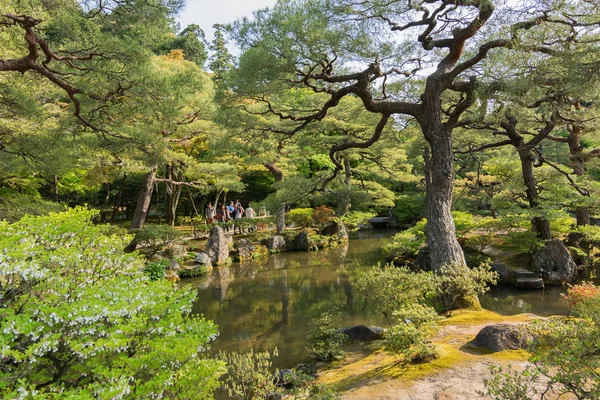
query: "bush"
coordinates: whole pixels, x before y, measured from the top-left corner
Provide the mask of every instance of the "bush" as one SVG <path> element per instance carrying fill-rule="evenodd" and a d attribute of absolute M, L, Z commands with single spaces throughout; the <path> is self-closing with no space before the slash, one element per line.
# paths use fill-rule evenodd
<path fill-rule="evenodd" d="M 169 264 L 169 260 L 161 260 L 159 261 L 147 263 L 144 269 L 144 273 L 148 276 L 151 281 L 154 281 L 165 278 L 165 271 Z"/>
<path fill-rule="evenodd" d="M 421 248 L 425 245 L 426 237 L 424 231 L 426 223 L 426 219 L 423 219 L 414 226 L 404 231 L 399 232 L 394 236 L 393 240 L 387 247 L 388 252 L 395 257 L 400 256 L 415 256 Z"/>
<path fill-rule="evenodd" d="M 566 293 L 561 294 L 562 300 L 571 308 L 589 299 L 600 297 L 600 287 L 595 286 L 592 282 L 584 282 L 573 286 L 569 286 Z"/>
<path fill-rule="evenodd" d="M 446 307 L 452 307 L 457 306 L 461 308 L 479 307 L 477 296 L 483 294 L 489 290 L 489 285 L 497 284 L 498 274 L 492 270 L 489 263 L 482 263 L 479 267 L 474 268 L 470 268 L 464 265 L 445 266 L 441 268 L 436 277 L 438 292 Z"/>
<path fill-rule="evenodd" d="M 368 269 L 360 275 L 355 282 L 355 288 L 377 312 L 381 312 L 391 325 L 395 324 L 394 312 L 412 304 L 418 303 L 435 307 L 439 304 L 437 296 L 438 291 L 436 280 L 432 272 L 413 272 L 406 267 L 395 267 L 391 265 L 387 265 L 383 268 L 379 266 Z"/>
<path fill-rule="evenodd" d="M 406 223 L 411 223 L 419 220 L 423 218 L 423 212 L 425 204 L 425 196 L 420 194 L 413 194 L 409 195 L 400 195 L 397 197 L 396 204 L 393 210 L 394 215 L 399 223 L 405 224 Z"/>
<path fill-rule="evenodd" d="M 218 358 L 227 364 L 227 372 L 225 383 L 228 393 L 231 398 L 248 399 L 267 399 L 279 394 L 283 391 L 277 387 L 275 377 L 279 375 L 277 369 L 274 375 L 271 371 L 272 364 L 271 359 L 279 354 L 276 347 L 271 355 L 269 352 L 260 352 L 256 353 L 252 350 L 247 353 L 241 353 L 233 352 L 228 354 L 220 352 Z"/>
<path fill-rule="evenodd" d="M 334 220 L 335 218 L 335 213 L 333 210 L 322 205 L 320 205 L 313 210 L 312 217 L 313 221 L 317 226 L 321 228 L 326 224 Z"/>
<path fill-rule="evenodd" d="M 404 305 L 401 309 L 394 311 L 394 316 L 398 321 L 385 335 L 386 350 L 394 354 L 402 354 L 405 361 L 413 363 L 420 363 L 427 362 L 439 357 L 439 353 L 435 347 L 430 341 L 431 336 L 438 330 L 438 322 L 441 318 L 433 307 L 417 303 Z"/>
<path fill-rule="evenodd" d="M 533 253 L 543 247 L 545 242 L 542 239 L 538 238 L 537 233 L 532 231 L 514 231 L 507 233 L 505 243 L 507 249 L 513 252 L 518 254 L 523 253 Z"/>
<path fill-rule="evenodd" d="M 350 212 L 341 217 L 342 221 L 348 230 L 348 231 L 352 232 L 358 230 L 360 225 L 367 225 L 370 219 L 376 216 L 377 214 L 373 212 L 366 212 L 356 211 L 354 212 Z"/>
<path fill-rule="evenodd" d="M 304 227 L 308 227 L 312 224 L 313 220 L 313 208 L 297 208 L 293 209 L 288 213 L 287 218 L 288 221 L 298 226 Z"/>
<path fill-rule="evenodd" d="M 0 398 L 162 398 L 167 393 L 176 393 L 182 398 L 208 399 L 219 385 L 218 378 L 224 371 L 223 362 L 202 355 L 218 333 L 214 324 L 190 313 L 196 295 L 193 291 L 181 290 L 165 280 L 150 281 L 142 271 L 143 261 L 134 253 L 124 254 L 122 250 L 131 239 L 131 235 L 113 235 L 109 226 L 92 224 L 92 220 L 98 213 L 80 208 L 41 217 L 28 216 L 14 224 L 0 221 L 0 283 L 0 309 L 2 357 Z"/>
<path fill-rule="evenodd" d="M 146 224 L 140 229 L 135 232 L 134 242 L 136 245 L 147 249 L 151 257 L 168 245 L 174 242 L 181 237 L 181 233 L 171 226 L 169 225 Z"/>
<path fill-rule="evenodd" d="M 342 358 L 344 353 L 340 346 L 347 340 L 347 336 L 339 331 L 339 318 L 328 313 L 324 313 L 317 320 L 312 323 L 312 327 L 307 336 L 307 342 L 308 344 L 307 351 L 312 358 L 319 361 L 330 361 Z"/>
<path fill-rule="evenodd" d="M 486 394 L 497 400 L 505 399 L 509 400 L 516 399 L 545 398 L 547 393 L 569 395 L 577 399 L 600 399 L 600 380 L 598 376 L 600 361 L 598 348 L 600 341 L 600 297 L 583 298 L 572 309 L 581 317 L 577 319 L 555 318 L 538 321 L 529 328 L 536 338 L 529 350 L 532 354 L 530 358 L 531 365 L 523 371 L 505 370 L 499 367 L 491 367 L 492 377 L 485 381 Z"/>

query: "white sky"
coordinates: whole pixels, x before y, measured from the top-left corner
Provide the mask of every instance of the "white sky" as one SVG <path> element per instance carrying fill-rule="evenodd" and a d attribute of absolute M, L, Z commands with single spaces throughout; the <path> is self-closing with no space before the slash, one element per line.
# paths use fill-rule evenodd
<path fill-rule="evenodd" d="M 212 25 L 218 23 L 223 24 L 235 21 L 237 19 L 246 16 L 251 16 L 253 11 L 266 7 L 271 7 L 275 4 L 276 0 L 188 0 L 186 6 L 177 19 L 181 25 L 182 30 L 191 23 L 199 25 L 206 35 L 206 39 L 210 42 L 212 40 L 214 31 Z"/>

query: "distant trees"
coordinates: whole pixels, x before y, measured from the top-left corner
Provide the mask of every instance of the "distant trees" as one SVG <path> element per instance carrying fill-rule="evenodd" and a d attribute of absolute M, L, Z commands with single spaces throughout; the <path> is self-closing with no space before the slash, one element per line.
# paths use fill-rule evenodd
<path fill-rule="evenodd" d="M 307 1 L 299 3 L 281 1 L 272 10 L 256 12 L 254 22 L 243 21 L 234 26 L 238 41 L 245 51 L 240 60 L 240 69 L 249 81 L 240 91 L 256 99 L 295 86 L 306 87 L 322 97 L 320 105 L 307 109 L 299 109 L 267 100 L 264 110 L 285 121 L 289 127 L 281 134 L 292 135 L 323 119 L 348 96 L 360 99 L 365 109 L 379 117 L 371 137 L 358 140 L 344 139 L 331 146 L 331 161 L 336 165 L 333 174 L 343 170 L 338 153 L 343 150 L 368 147 L 380 140 L 387 125 L 399 118 L 417 123 L 430 149 L 426 158 L 426 197 L 427 237 L 433 267 L 438 270 L 445 265 L 465 265 L 464 255 L 456 239 L 451 212 L 454 175 L 452 135 L 454 130 L 472 123 L 474 117 L 467 112 L 479 103 L 479 76 L 483 71 L 484 60 L 494 59 L 496 53 L 540 60 L 549 55 L 567 51 L 574 35 L 583 42 L 596 34 L 594 28 L 599 23 L 591 16 L 597 11 L 591 2 L 567 2 L 525 3 L 507 6 L 489 1 L 372 1 L 360 3 L 338 0 L 333 2 Z"/>

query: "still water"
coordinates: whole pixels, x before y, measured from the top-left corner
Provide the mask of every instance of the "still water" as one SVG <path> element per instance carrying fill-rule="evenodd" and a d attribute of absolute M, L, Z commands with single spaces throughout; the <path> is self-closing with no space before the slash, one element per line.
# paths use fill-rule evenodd
<path fill-rule="evenodd" d="M 311 321 L 328 311 L 341 311 L 345 325 L 361 324 L 387 326 L 383 318 L 370 310 L 353 288 L 352 281 L 362 271 L 385 260 L 383 249 L 392 239 L 394 232 L 390 231 L 358 232 L 342 247 L 312 253 L 294 252 L 274 255 L 265 260 L 259 260 L 214 268 L 211 276 L 182 280 L 182 286 L 197 288 L 199 295 L 192 311 L 201 314 L 219 325 L 220 335 L 213 344 L 213 351 L 263 351 L 278 348 L 279 356 L 274 359 L 273 365 L 280 368 L 288 368 L 308 360 L 305 349 L 305 340 Z M 499 287 L 482 297 L 481 302 L 485 308 L 507 315 L 527 312 L 541 315 L 566 314 L 569 310 L 559 301 L 561 289 L 547 289 L 543 291 L 522 291 L 509 287 Z"/>

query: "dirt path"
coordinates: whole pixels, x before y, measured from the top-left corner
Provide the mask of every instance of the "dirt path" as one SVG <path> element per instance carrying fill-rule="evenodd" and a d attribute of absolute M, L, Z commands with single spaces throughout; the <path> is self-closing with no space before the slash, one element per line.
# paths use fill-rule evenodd
<path fill-rule="evenodd" d="M 433 341 L 441 351 L 441 357 L 431 363 L 416 365 L 407 365 L 382 350 L 349 353 L 346 359 L 320 374 L 319 381 L 331 386 L 337 391 L 342 393 L 343 399 L 354 400 L 370 399 L 427 400 L 474 400 L 486 398 L 478 393 L 484 392 L 484 380 L 490 376 L 489 368 L 490 364 L 502 365 L 506 367 L 510 364 L 514 369 L 523 370 L 528 364 L 528 353 L 522 350 L 501 352 L 492 354 L 482 354 L 465 345 L 486 325 L 500 322 L 518 324 L 537 318 L 529 313 L 510 317 L 503 317 L 487 311 L 468 311 L 449 318 Z"/>

